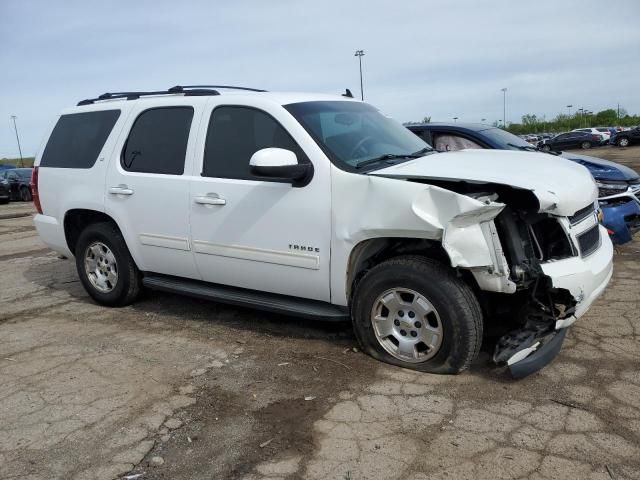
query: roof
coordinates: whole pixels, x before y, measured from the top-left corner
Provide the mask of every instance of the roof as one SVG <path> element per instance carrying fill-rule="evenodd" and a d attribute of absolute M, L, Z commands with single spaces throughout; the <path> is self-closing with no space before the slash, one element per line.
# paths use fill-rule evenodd
<path fill-rule="evenodd" d="M 479 131 L 486 130 L 492 128 L 498 128 L 491 125 L 476 123 L 450 122 L 429 122 L 431 123 L 411 124 L 406 126 L 410 129 L 414 127 L 421 128 L 444 127 L 448 129 L 470 130 L 475 131 Z"/>
<path fill-rule="evenodd" d="M 196 103 L 198 98 L 208 98 L 212 96 L 232 96 L 238 99 L 256 100 L 258 98 L 282 105 L 293 103 L 313 101 L 358 101 L 350 97 L 342 95 L 333 95 L 297 92 L 269 92 L 251 88 L 227 86 L 194 86 L 188 87 L 176 86 L 166 90 L 139 92 L 130 91 L 126 92 L 106 93 L 97 97 L 80 101 L 77 106 L 80 110 L 90 111 L 92 106 L 105 106 L 109 107 L 133 101 L 153 104 L 174 103 L 176 99 L 187 97 Z"/>

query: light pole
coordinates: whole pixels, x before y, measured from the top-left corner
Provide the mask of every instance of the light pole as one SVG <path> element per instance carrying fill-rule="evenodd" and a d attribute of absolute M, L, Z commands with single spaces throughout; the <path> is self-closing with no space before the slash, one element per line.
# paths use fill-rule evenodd
<path fill-rule="evenodd" d="M 481 121 L 483 124 L 486 120 L 486 118 L 482 118 Z"/>
<path fill-rule="evenodd" d="M 359 58 L 360 83 L 361 91 L 361 98 L 362 102 L 364 100 L 363 93 L 363 86 L 362 65 L 362 58 L 365 54 L 363 50 L 356 50 L 354 57 L 355 56 Z"/>
<path fill-rule="evenodd" d="M 580 112 L 580 118 L 579 127 L 582 127 L 583 122 L 584 118 L 584 108 L 580 108 L 579 107 L 578 112 Z"/>
<path fill-rule="evenodd" d="M 18 132 L 16 122 L 16 118 L 18 118 L 14 115 L 11 115 L 11 119 L 13 120 L 14 128 L 19 151 L 20 159 L 20 167 L 24 167 L 23 163 L 23 159 L 21 149 Z"/>
<path fill-rule="evenodd" d="M 568 111 L 568 126 L 567 130 L 570 130 L 571 111 L 571 108 L 574 106 L 571 104 L 569 105 L 567 105 Z"/>
<path fill-rule="evenodd" d="M 454 123 L 457 121 L 458 117 L 453 117 Z"/>
<path fill-rule="evenodd" d="M 503 128 L 507 129 L 506 128 L 506 96 L 507 88 L 505 87 L 500 90 L 503 92 Z"/>

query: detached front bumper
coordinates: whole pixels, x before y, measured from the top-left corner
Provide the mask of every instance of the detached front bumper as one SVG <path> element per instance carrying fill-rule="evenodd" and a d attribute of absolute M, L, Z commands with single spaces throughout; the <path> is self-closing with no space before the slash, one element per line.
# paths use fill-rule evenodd
<path fill-rule="evenodd" d="M 603 224 L 609 231 L 613 232 L 610 237 L 614 243 L 620 245 L 631 241 L 634 234 L 640 231 L 640 202 L 634 197 L 629 198 L 628 201 L 624 202 L 625 197 L 621 197 L 621 202 L 616 203 L 610 202 L 609 204 L 601 203 L 603 215 Z"/>

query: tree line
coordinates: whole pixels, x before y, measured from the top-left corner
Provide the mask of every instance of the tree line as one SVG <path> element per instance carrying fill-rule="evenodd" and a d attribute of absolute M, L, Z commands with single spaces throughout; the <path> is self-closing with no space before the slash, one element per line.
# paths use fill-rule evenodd
<path fill-rule="evenodd" d="M 640 125 L 640 114 L 629 115 L 625 109 L 608 109 L 595 113 L 590 112 L 584 113 L 578 112 L 572 115 L 559 113 L 556 117 L 548 120 L 538 117 L 534 114 L 527 114 L 522 116 L 521 123 L 508 123 L 506 130 L 515 134 L 521 134 L 551 132 L 555 133 L 573 130 L 577 128 L 600 127 L 630 127 Z M 494 126 L 498 126 L 498 122 L 494 122 Z"/>
<path fill-rule="evenodd" d="M 598 127 L 630 127 L 640 125 L 640 115 L 631 115 L 623 108 L 618 109 L 607 109 L 596 113 L 590 112 L 581 113 L 580 111 L 572 115 L 560 113 L 550 120 L 533 114 L 526 114 L 521 117 L 521 123 L 515 123 L 507 122 L 506 130 L 515 134 L 548 133 L 558 133 L 572 130 L 577 128 Z M 408 125 L 431 122 L 431 116 L 425 116 L 420 122 L 413 121 L 405 122 L 404 125 Z M 501 121 L 494 121 L 493 126 L 503 128 Z"/>

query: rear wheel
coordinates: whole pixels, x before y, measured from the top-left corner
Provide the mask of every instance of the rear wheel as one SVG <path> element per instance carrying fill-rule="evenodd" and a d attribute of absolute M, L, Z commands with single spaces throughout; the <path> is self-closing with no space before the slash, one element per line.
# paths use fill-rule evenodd
<path fill-rule="evenodd" d="M 406 368 L 435 373 L 458 373 L 466 369 L 477 356 L 482 340 L 482 314 L 476 297 L 468 286 L 453 275 L 449 269 L 435 261 L 418 256 L 405 256 L 386 261 L 371 269 L 357 285 L 352 306 L 352 316 L 355 333 L 364 351 L 379 360 Z"/>
<path fill-rule="evenodd" d="M 91 224 L 83 230 L 78 239 L 75 252 L 76 265 L 79 277 L 86 291 L 97 302 L 104 305 L 117 307 L 130 304 L 138 297 L 140 290 L 140 274 L 129 252 L 123 237 L 115 225 L 108 222 Z"/>
<path fill-rule="evenodd" d="M 617 139 L 617 145 L 620 147 L 625 147 L 629 146 L 629 139 L 625 137 L 624 137 Z"/>
<path fill-rule="evenodd" d="M 588 149 L 592 146 L 590 142 L 586 141 L 584 141 L 583 143 L 582 141 L 581 148 L 584 149 Z"/>
<path fill-rule="evenodd" d="M 28 187 L 22 187 L 20 190 L 20 199 L 25 202 L 28 202 L 32 200 L 32 195 Z"/>

